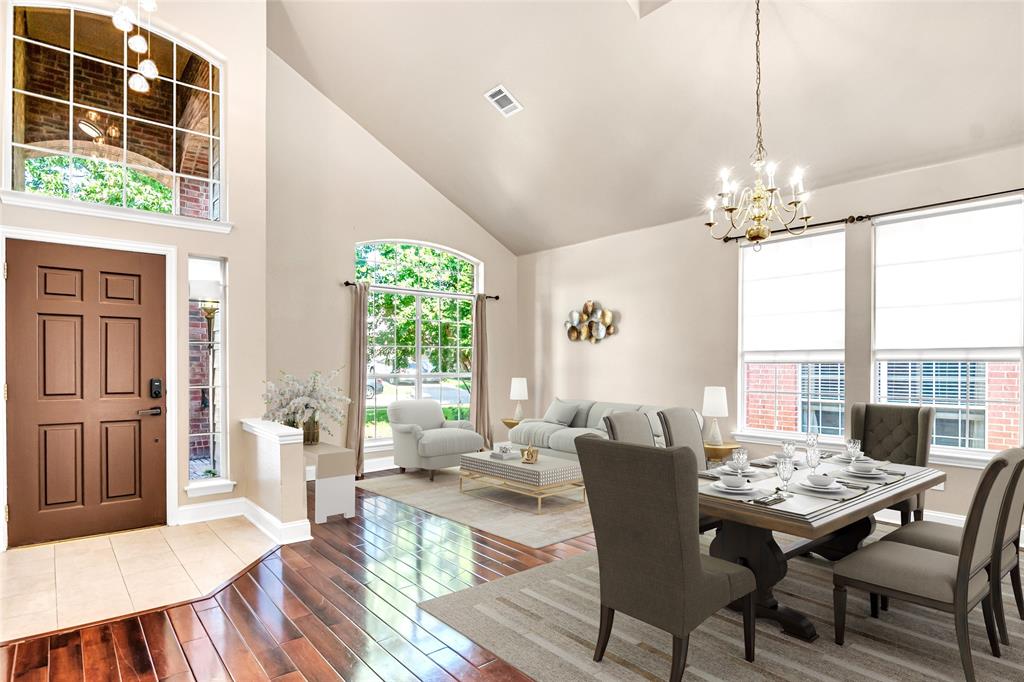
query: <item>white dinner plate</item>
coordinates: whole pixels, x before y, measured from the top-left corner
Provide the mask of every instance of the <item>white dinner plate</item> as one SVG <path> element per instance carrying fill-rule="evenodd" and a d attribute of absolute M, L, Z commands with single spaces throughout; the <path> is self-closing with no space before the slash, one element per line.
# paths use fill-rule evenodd
<path fill-rule="evenodd" d="M 837 481 L 832 481 L 829 486 L 817 486 L 805 480 L 803 481 L 798 481 L 797 484 L 798 485 L 809 490 L 825 492 L 833 492 L 842 490 L 845 488 Z"/>
<path fill-rule="evenodd" d="M 714 481 L 711 486 L 720 491 L 728 493 L 737 494 L 749 493 L 753 490 L 753 486 L 749 482 L 740 488 L 730 488 L 720 481 Z"/>
<path fill-rule="evenodd" d="M 871 473 L 857 472 L 846 466 L 843 471 L 849 475 L 863 478 L 876 479 L 885 477 L 886 473 L 877 469 Z"/>

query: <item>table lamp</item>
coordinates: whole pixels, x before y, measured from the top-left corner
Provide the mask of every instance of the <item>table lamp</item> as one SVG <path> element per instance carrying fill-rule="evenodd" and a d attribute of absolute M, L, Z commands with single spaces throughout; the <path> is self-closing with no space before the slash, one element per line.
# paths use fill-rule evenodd
<path fill-rule="evenodd" d="M 517 400 L 514 415 L 515 421 L 520 421 L 523 416 L 522 404 L 518 401 L 528 400 L 527 378 L 523 377 L 515 377 L 511 379 L 510 396 L 510 400 Z"/>
<path fill-rule="evenodd" d="M 717 419 L 728 417 L 728 409 L 726 388 L 722 386 L 706 386 L 704 392 L 702 414 L 706 417 L 710 417 L 712 421 L 707 440 L 710 445 L 721 445 L 723 442 Z"/>

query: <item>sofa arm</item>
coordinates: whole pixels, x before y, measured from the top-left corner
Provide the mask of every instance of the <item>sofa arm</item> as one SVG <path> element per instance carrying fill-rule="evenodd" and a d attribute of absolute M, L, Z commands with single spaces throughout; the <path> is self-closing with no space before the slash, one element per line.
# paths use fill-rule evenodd
<path fill-rule="evenodd" d="M 417 440 L 422 439 L 423 429 L 418 424 L 392 424 L 392 431 L 396 434 L 405 434 L 410 435 Z"/>
<path fill-rule="evenodd" d="M 418 444 L 423 435 L 423 430 L 418 424 L 392 424 L 394 460 L 396 465 L 400 467 L 415 467 L 419 465 Z"/>
<path fill-rule="evenodd" d="M 465 420 L 449 420 L 444 422 L 443 427 L 447 429 L 455 428 L 467 430 L 475 430 L 475 425 L 471 421 Z"/>

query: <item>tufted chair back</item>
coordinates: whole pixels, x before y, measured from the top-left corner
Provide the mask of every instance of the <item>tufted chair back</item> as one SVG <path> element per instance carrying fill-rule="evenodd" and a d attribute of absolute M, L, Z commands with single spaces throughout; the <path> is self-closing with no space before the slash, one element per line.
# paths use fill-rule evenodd
<path fill-rule="evenodd" d="M 927 466 L 928 462 L 935 412 L 934 407 L 855 403 L 852 408 L 851 419 L 851 436 L 860 440 L 864 454 L 876 460 L 885 460 L 899 464 Z"/>

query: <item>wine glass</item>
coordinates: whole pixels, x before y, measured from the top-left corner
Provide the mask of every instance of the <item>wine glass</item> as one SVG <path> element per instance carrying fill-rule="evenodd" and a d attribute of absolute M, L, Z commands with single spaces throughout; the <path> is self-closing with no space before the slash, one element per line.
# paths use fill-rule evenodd
<path fill-rule="evenodd" d="M 821 451 L 816 447 L 811 447 L 807 449 L 806 457 L 807 463 L 811 468 L 811 473 L 816 475 L 816 469 L 821 460 Z"/>
<path fill-rule="evenodd" d="M 738 448 L 733 451 L 730 463 L 730 467 L 737 472 L 743 472 L 747 470 L 749 458 L 747 450 L 744 448 Z"/>
<path fill-rule="evenodd" d="M 783 442 L 782 447 L 782 454 L 785 458 L 792 459 L 795 457 L 796 443 L 788 440 Z"/>
<path fill-rule="evenodd" d="M 818 444 L 819 434 L 812 432 L 807 432 L 805 439 L 805 444 L 808 450 L 812 448 L 816 448 Z"/>
<path fill-rule="evenodd" d="M 789 457 L 778 458 L 776 465 L 777 474 L 782 483 L 781 488 L 780 495 L 785 498 L 789 498 L 793 495 L 788 492 L 788 486 L 795 470 L 795 465 L 793 459 Z"/>
<path fill-rule="evenodd" d="M 846 442 L 847 454 L 851 462 L 857 461 L 862 456 L 861 447 L 861 440 L 851 438 Z"/>

